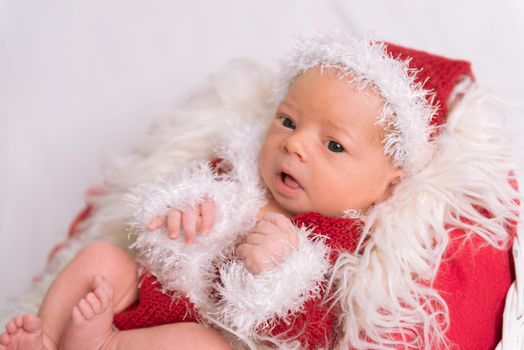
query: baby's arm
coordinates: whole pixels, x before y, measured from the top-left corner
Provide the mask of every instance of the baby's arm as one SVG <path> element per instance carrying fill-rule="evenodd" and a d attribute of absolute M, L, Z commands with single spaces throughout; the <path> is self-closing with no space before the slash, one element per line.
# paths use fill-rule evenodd
<path fill-rule="evenodd" d="M 252 274 L 256 276 L 272 270 L 285 263 L 285 259 L 298 249 L 299 239 L 298 230 L 286 216 L 276 213 L 267 213 L 246 236 L 243 243 L 236 248 L 237 256 L 242 259 L 247 270 Z M 271 342 L 277 339 L 281 341 L 291 340 L 300 343 L 301 348 L 314 349 L 328 345 L 333 342 L 333 325 L 336 320 L 335 309 L 331 308 L 323 299 L 325 292 L 323 283 L 322 288 L 316 296 L 312 296 L 303 303 L 298 311 L 285 314 L 285 317 L 276 317 L 266 320 L 268 327 L 257 331 L 255 338 L 267 337 L 267 341 Z M 271 287 L 275 289 L 283 288 L 276 279 Z M 299 278 L 300 270 L 295 270 L 297 276 L 292 276 Z M 278 347 L 283 344 L 277 342 L 273 344 Z M 312 259 L 311 263 L 315 263 Z"/>
<path fill-rule="evenodd" d="M 327 316 L 327 307 L 321 302 L 325 287 L 325 277 L 329 270 L 328 247 L 323 237 L 314 233 L 312 229 L 293 225 L 287 218 L 278 214 L 270 214 L 269 220 L 262 220 L 257 227 L 247 235 L 246 240 L 236 249 L 241 260 L 235 260 L 220 269 L 221 285 L 217 287 L 221 297 L 218 313 L 221 322 L 233 329 L 242 338 L 257 342 L 264 342 L 278 335 L 281 340 L 293 338 L 302 342 L 302 333 L 308 334 L 316 332 L 323 338 L 330 326 L 320 326 L 331 323 L 331 318 Z M 317 343 L 324 340 L 319 338 Z"/>
<path fill-rule="evenodd" d="M 132 246 L 138 252 L 137 258 L 142 266 L 150 273 L 155 276 L 164 289 L 184 293 L 198 309 L 205 307 L 210 302 L 209 297 L 208 286 L 215 278 L 216 270 L 211 269 L 213 260 L 223 252 L 234 239 L 238 231 L 230 229 L 241 227 L 243 216 L 224 219 L 224 213 L 231 207 L 237 208 L 239 203 L 243 203 L 241 196 L 234 194 L 239 193 L 237 182 L 219 175 L 207 161 L 201 161 L 186 169 L 180 169 L 153 182 L 144 184 L 134 190 L 128 197 L 134 210 L 131 224 L 136 234 L 136 239 Z M 212 234 L 204 235 L 204 229 L 212 227 Z M 199 227 L 202 234 L 198 235 Z"/>

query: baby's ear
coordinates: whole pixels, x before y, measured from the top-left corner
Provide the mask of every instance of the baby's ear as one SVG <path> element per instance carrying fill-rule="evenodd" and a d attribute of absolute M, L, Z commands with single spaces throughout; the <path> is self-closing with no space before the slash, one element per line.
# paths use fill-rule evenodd
<path fill-rule="evenodd" d="M 406 174 L 404 169 L 400 167 L 396 167 L 390 170 L 392 171 L 388 175 L 386 185 L 383 193 L 381 197 L 377 200 L 375 204 L 383 202 L 390 198 L 392 196 L 397 185 L 402 182 Z"/>

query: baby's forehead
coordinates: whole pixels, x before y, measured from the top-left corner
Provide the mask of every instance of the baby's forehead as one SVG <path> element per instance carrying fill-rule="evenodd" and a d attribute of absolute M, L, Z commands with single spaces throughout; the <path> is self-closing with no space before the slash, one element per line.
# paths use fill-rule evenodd
<path fill-rule="evenodd" d="M 312 116 L 320 123 L 330 128 L 334 128 L 341 132 L 350 134 L 351 138 L 360 142 L 370 141 L 381 145 L 386 131 L 380 122 L 384 99 L 375 86 L 359 78 L 355 74 L 340 71 L 335 68 L 324 68 L 316 66 L 308 69 L 298 75 L 290 85 L 288 90 L 281 103 L 281 108 L 305 115 L 312 113 L 319 113 Z"/>
<path fill-rule="evenodd" d="M 298 82 L 296 81 L 306 80 L 308 85 L 318 85 L 322 88 L 329 84 L 330 90 L 337 89 L 341 92 L 349 90 L 355 93 L 350 98 L 365 100 L 372 99 L 383 105 L 385 100 L 378 87 L 371 81 L 358 75 L 350 70 L 344 70 L 334 67 L 330 67 L 314 66 L 298 73 L 290 82 L 285 91 L 282 97 L 288 94 Z"/>
<path fill-rule="evenodd" d="M 365 136 L 367 141 L 382 145 L 385 136 L 388 131 L 387 126 L 382 122 L 383 116 L 385 100 L 379 89 L 372 81 L 360 76 L 352 70 L 344 69 L 340 69 L 335 67 L 327 68 L 317 67 L 321 74 L 326 74 L 332 79 L 337 79 L 343 83 L 349 89 L 356 92 L 353 96 L 364 104 L 369 103 L 378 104 L 378 108 L 371 114 L 371 123 L 367 124 Z"/>
<path fill-rule="evenodd" d="M 362 93 L 367 96 L 376 96 L 384 99 L 379 89 L 373 81 L 365 77 L 360 75 L 350 68 L 334 66 L 325 66 L 320 64 L 303 70 L 298 72 L 288 83 L 287 90 L 296 82 L 296 80 L 303 76 L 314 75 L 318 75 L 326 78 L 327 79 L 332 79 L 344 82 L 350 87 Z"/>
<path fill-rule="evenodd" d="M 380 99 L 384 102 L 384 98 L 379 89 L 373 81 L 366 78 L 360 75 L 351 69 L 350 68 L 328 67 L 317 66 L 310 69 L 317 69 L 321 74 L 325 74 L 329 76 L 346 82 L 348 86 L 358 91 L 365 96 L 375 97 Z"/>

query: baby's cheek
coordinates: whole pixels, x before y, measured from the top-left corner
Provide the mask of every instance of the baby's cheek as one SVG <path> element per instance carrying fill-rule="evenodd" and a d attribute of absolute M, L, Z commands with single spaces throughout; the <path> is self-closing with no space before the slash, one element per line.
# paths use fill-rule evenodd
<path fill-rule="evenodd" d="M 332 216 L 335 211 L 336 211 L 337 201 L 333 194 L 327 189 L 317 191 L 314 195 L 308 196 L 304 202 L 304 203 L 307 208 L 304 212 L 317 212 L 323 215 L 328 216 Z"/>

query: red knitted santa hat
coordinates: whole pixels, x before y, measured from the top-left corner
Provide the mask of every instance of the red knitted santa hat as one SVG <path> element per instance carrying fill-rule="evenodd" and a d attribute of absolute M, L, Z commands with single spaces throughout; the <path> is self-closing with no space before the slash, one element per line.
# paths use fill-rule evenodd
<path fill-rule="evenodd" d="M 415 173 L 422 169 L 431 159 L 433 146 L 432 138 L 436 129 L 444 124 L 448 110 L 448 101 L 453 89 L 460 80 L 466 78 L 471 80 L 473 76 L 469 62 L 451 59 L 379 41 L 355 38 L 340 32 L 333 32 L 301 40 L 284 61 L 279 89 L 280 93 L 285 92 L 297 76 L 311 67 L 334 68 L 339 72 L 341 77 L 348 77 L 360 87 L 370 83 L 383 97 L 385 102 L 377 121 L 389 131 L 384 141 L 384 152 L 393 159 L 396 165 L 404 167 L 408 173 Z"/>
<path fill-rule="evenodd" d="M 467 77 L 473 78 L 470 63 L 466 61 L 452 59 L 421 51 L 400 46 L 390 43 L 386 43 L 386 51 L 393 57 L 400 60 L 407 61 L 409 67 L 415 71 L 415 81 L 422 83 L 422 87 L 430 92 L 427 96 L 428 102 L 438 108 L 430 121 L 431 125 L 440 126 L 444 124 L 446 120 L 448 109 L 448 103 L 451 92 L 459 81 Z"/>

